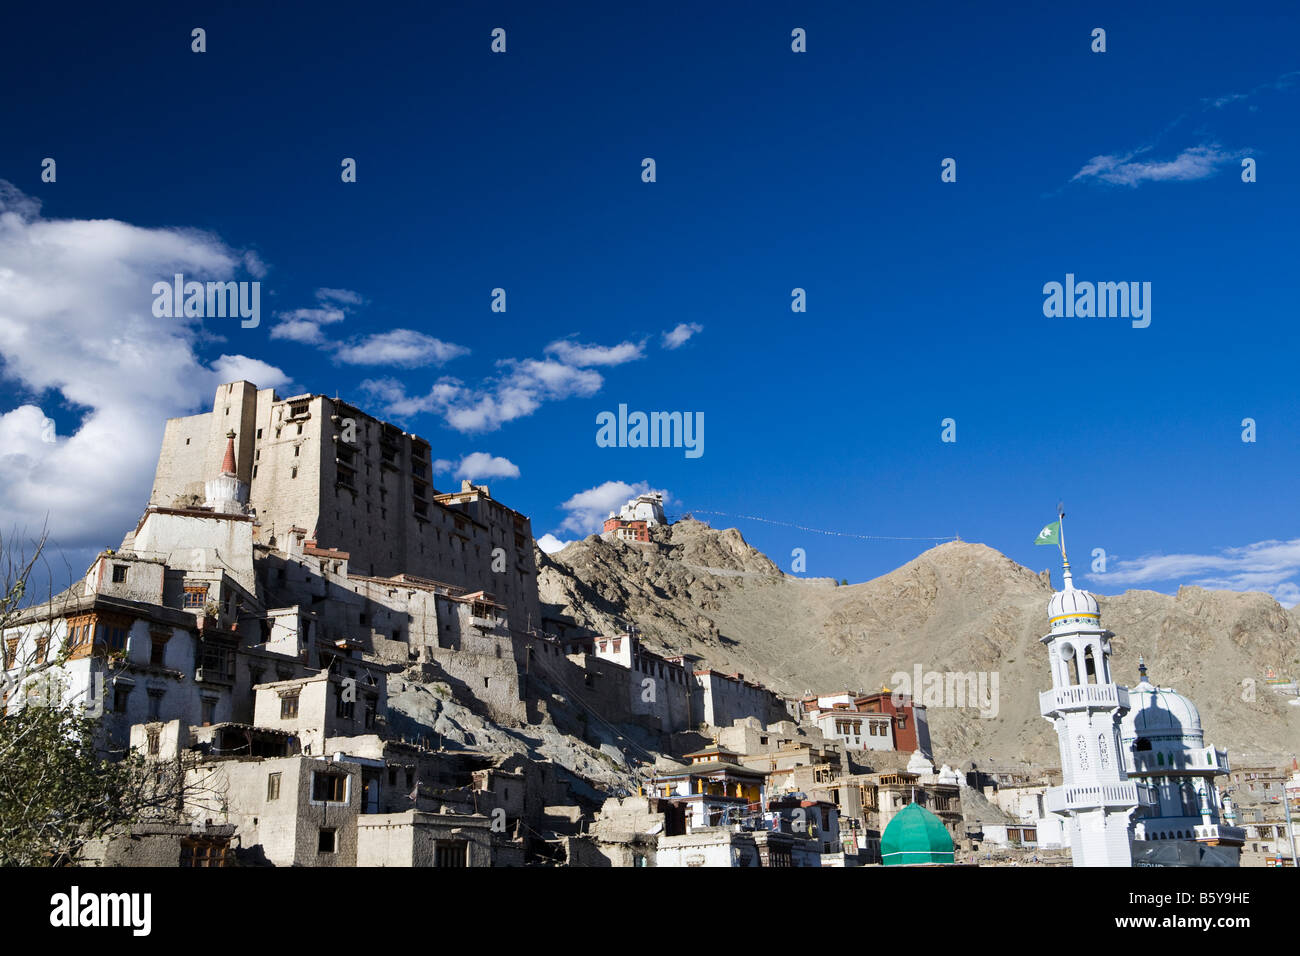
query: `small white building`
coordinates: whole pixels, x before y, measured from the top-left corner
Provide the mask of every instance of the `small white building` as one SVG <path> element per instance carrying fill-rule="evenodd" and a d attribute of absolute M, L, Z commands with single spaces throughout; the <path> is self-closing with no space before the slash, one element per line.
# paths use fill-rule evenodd
<path fill-rule="evenodd" d="M 622 521 L 644 521 L 649 526 L 663 525 L 667 524 L 663 504 L 663 495 L 657 491 L 640 495 L 624 504 L 617 512 L 611 512 L 609 517 L 618 519 Z"/>
<path fill-rule="evenodd" d="M 1026 845 L 1032 844 L 1045 849 L 1059 849 L 1068 848 L 1068 838 L 1062 817 L 1047 812 L 1045 804 L 1048 785 L 1037 785 L 1002 787 L 987 795 L 993 804 L 1016 820 L 1021 834 L 1020 842 Z M 1011 830 L 1018 826 L 1009 823 L 1007 837 L 1011 838 Z"/>
<path fill-rule="evenodd" d="M 857 751 L 894 751 L 896 746 L 893 730 L 893 719 L 889 714 L 859 709 L 853 695 L 847 693 L 826 697 L 819 697 L 816 708 L 808 712 L 807 719 L 819 729 L 825 737 L 842 741 L 846 750 Z"/>

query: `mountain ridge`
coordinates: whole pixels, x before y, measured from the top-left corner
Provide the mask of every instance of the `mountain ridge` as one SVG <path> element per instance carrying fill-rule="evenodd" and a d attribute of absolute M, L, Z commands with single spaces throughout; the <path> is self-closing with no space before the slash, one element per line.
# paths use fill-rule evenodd
<path fill-rule="evenodd" d="M 1046 608 L 1053 591 L 1050 571 L 1033 572 L 985 544 L 959 541 L 941 543 L 887 574 L 854 585 L 788 575 L 733 528 L 719 529 L 689 518 L 671 525 L 653 528 L 650 543 L 639 544 L 593 535 L 550 555 L 537 552 L 539 592 L 548 610 L 605 633 L 619 633 L 632 623 L 645 643 L 665 654 L 696 653 L 717 669 L 739 672 L 785 694 L 879 689 L 900 674 L 976 672 L 998 681 L 997 717 L 980 718 L 972 707 L 932 706 L 928 710 L 937 753 L 957 760 L 1058 764 L 1056 736 L 1038 713 L 1038 693 L 1050 686 L 1046 654 L 1038 640 L 1047 629 Z M 1143 654 L 1154 683 L 1174 687 L 1197 703 L 1203 716 L 1207 741 L 1247 760 L 1284 760 L 1300 750 L 1300 709 L 1263 687 L 1267 667 L 1292 675 L 1299 669 L 1300 618 L 1263 593 L 1219 591 L 1184 585 L 1175 595 L 1137 589 L 1099 598 L 1103 625 L 1115 633 L 1113 667 L 1117 683 L 1136 683 L 1138 654 Z"/>

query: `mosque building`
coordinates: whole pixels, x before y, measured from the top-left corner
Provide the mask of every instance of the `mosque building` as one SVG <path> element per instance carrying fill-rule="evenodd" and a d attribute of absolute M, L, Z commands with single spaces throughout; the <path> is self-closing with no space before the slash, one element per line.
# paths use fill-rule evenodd
<path fill-rule="evenodd" d="M 1135 841 L 1194 841 L 1205 846 L 1240 848 L 1245 842 L 1245 830 L 1230 824 L 1236 819 L 1230 800 L 1221 797 L 1214 778 L 1230 773 L 1227 751 L 1206 745 L 1199 712 L 1192 701 L 1169 688 L 1160 688 L 1149 681 L 1144 660 L 1139 660 L 1140 682 L 1130 690 L 1132 709 L 1121 721 L 1121 735 L 1124 746 L 1125 769 L 1130 777 L 1151 785 L 1157 802 L 1138 811 L 1135 817 Z M 1236 859 L 1236 853 L 1219 855 Z"/>
<path fill-rule="evenodd" d="M 1236 826 L 1231 800 L 1221 799 L 1214 778 L 1230 772 L 1226 751 L 1205 744 L 1198 710 L 1188 698 L 1149 682 L 1144 661 L 1139 662 L 1140 682 L 1131 689 L 1115 684 L 1111 669 L 1111 640 L 1115 635 L 1102 627 L 1098 602 L 1089 592 L 1074 587 L 1062 540 L 1064 587 L 1049 601 L 1049 633 L 1041 639 L 1048 649 L 1053 688 L 1040 694 L 1040 713 L 1054 723 L 1059 742 L 1064 784 L 1047 790 L 1046 811 L 1062 819 L 1074 866 L 1189 865 L 1236 866 L 1246 832 Z"/>

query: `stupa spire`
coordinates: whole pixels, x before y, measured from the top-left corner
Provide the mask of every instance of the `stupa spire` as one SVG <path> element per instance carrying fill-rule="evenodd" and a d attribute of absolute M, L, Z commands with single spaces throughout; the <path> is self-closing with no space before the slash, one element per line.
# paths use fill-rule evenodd
<path fill-rule="evenodd" d="M 234 442 L 235 432 L 231 430 L 227 432 L 227 443 L 221 467 L 221 474 L 237 475 Z"/>

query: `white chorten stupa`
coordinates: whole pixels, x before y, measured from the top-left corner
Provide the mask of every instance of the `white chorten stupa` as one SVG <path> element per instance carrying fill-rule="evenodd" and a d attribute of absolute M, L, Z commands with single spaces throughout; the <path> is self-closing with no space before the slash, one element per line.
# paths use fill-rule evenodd
<path fill-rule="evenodd" d="M 1051 598 L 1048 609 L 1050 632 L 1040 640 L 1047 646 L 1053 686 L 1040 694 L 1040 713 L 1056 726 L 1064 784 L 1046 791 L 1045 810 L 1062 818 L 1075 866 L 1131 867 L 1132 814 L 1138 807 L 1150 804 L 1150 792 L 1126 776 L 1120 731 L 1122 717 L 1131 709 L 1128 690 L 1114 683 L 1111 671 L 1111 632 L 1101 627 L 1098 601 L 1087 591 L 1074 588 L 1061 530 L 1061 544 L 1065 586 Z"/>
<path fill-rule="evenodd" d="M 249 486 L 237 477 L 236 462 L 234 445 L 235 433 L 232 429 L 227 434 L 227 443 L 220 471 L 217 476 L 205 482 L 205 506 L 219 513 L 246 514 L 249 495 Z"/>

